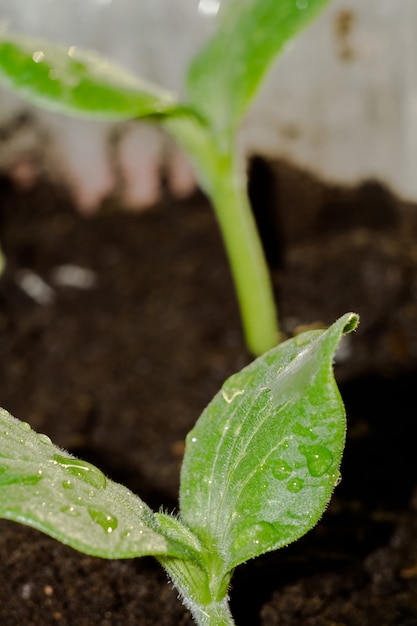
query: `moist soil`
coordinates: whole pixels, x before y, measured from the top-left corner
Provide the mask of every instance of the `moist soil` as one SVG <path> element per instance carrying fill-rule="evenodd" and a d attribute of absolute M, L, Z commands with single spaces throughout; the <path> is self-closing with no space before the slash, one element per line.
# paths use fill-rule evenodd
<path fill-rule="evenodd" d="M 224 380 L 251 360 L 243 344 L 234 291 L 215 219 L 207 200 L 200 194 L 181 204 L 168 197 L 146 214 L 127 213 L 110 200 L 94 218 L 77 215 L 68 192 L 44 180 L 30 191 L 16 190 L 5 176 L 0 180 L 0 236 L 8 264 L 0 282 L 0 405 L 71 452 L 99 466 L 110 478 L 123 483 L 154 507 L 175 510 L 184 437 Z M 415 395 L 417 380 L 417 207 L 398 198 L 372 180 L 351 189 L 324 184 L 285 163 L 268 163 L 257 159 L 252 163 L 250 192 L 271 267 L 283 331 L 288 337 L 302 325 L 329 324 L 346 311 L 354 310 L 362 316 L 359 330 L 346 338 L 336 362 L 336 374 L 347 409 L 348 434 L 340 484 L 321 522 L 301 540 L 282 550 L 248 562 L 236 570 L 231 591 L 232 609 L 238 626 L 369 626 L 417 626 L 417 485 Z M 7 521 L 0 521 L 0 625 L 5 626 L 172 626 L 193 624 L 159 566 L 151 558 L 111 561 L 84 556 L 32 529 Z M 90 270 L 79 279 L 62 280 L 62 265 Z M 35 277 L 41 278 L 48 287 L 32 293 Z"/>

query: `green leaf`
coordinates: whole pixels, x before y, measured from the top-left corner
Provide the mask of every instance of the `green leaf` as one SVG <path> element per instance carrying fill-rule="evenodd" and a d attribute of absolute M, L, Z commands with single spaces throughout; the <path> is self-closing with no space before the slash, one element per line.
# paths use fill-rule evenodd
<path fill-rule="evenodd" d="M 34 432 L 27 423 L 18 420 L 0 408 L 0 517 L 32 526 L 84 553 L 107 558 L 128 558 L 147 555 L 184 557 L 193 552 L 183 541 L 169 539 L 166 533 L 161 532 L 157 517 L 141 500 L 126 488 L 110 480 L 96 467 L 72 456 L 53 445 L 47 436 Z"/>
<path fill-rule="evenodd" d="M 250 558 L 293 542 L 314 526 L 321 516 L 337 483 L 345 436 L 345 412 L 333 375 L 332 366 L 334 354 L 341 336 L 355 328 L 358 317 L 347 313 L 326 331 L 311 331 L 279 345 L 230 378 L 208 406 L 188 436 L 181 477 L 180 507 L 182 520 L 200 538 L 204 545 L 221 555 L 225 572 Z"/>
<path fill-rule="evenodd" d="M 180 113 L 184 110 L 178 105 L 175 95 L 140 79 L 126 69 L 115 64 L 93 52 L 85 51 L 73 46 L 69 47 L 20 36 L 1 36 L 0 41 L 0 80 L 10 87 L 35 103 L 59 112 L 105 119 L 122 120 L 140 117 Z"/>
<path fill-rule="evenodd" d="M 218 31 L 190 65 L 187 78 L 187 95 L 190 101 L 221 135 L 232 130 L 243 115 L 251 102 L 266 72 L 277 55 L 292 38 L 327 4 L 328 0 L 231 0 L 220 9 L 220 25 Z"/>

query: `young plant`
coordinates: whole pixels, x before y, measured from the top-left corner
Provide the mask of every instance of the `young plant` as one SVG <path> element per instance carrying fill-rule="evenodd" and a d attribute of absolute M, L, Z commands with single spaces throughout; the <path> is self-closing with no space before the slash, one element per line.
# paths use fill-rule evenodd
<path fill-rule="evenodd" d="M 313 18 L 329 0 L 231 0 L 222 3 L 219 12 L 217 33 L 192 61 L 187 71 L 184 102 L 180 102 L 176 95 L 139 79 L 127 71 L 94 54 L 74 47 L 64 47 L 3 33 L 0 39 L 0 80 L 38 104 L 65 113 L 114 120 L 123 120 L 145 118 L 162 124 L 183 147 L 190 157 L 200 184 L 212 201 L 224 240 L 236 288 L 247 346 L 254 355 L 259 355 L 278 343 L 279 332 L 273 292 L 268 271 L 247 196 L 245 166 L 238 160 L 235 143 L 239 124 L 252 101 L 269 66 L 288 41 Z"/>
<path fill-rule="evenodd" d="M 342 335 L 353 330 L 359 321 L 356 315 L 348 313 L 326 330 L 309 331 L 279 345 L 227 380 L 187 436 L 181 475 L 179 514 L 155 513 L 136 495 L 105 477 L 99 469 L 55 447 L 46 435 L 35 433 L 29 425 L 0 410 L 0 517 L 30 525 L 86 554 L 113 559 L 153 555 L 165 569 L 197 623 L 203 626 L 225 626 L 234 624 L 228 606 L 228 589 L 234 568 L 247 560 L 286 545 L 300 537 L 315 525 L 321 516 L 339 479 L 339 471 L 345 436 L 344 408 L 333 376 L 332 365 L 335 351 Z"/>

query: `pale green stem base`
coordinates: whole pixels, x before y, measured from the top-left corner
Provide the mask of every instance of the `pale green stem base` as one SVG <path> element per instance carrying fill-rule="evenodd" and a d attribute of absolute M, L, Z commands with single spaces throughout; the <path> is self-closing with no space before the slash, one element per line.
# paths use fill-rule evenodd
<path fill-rule="evenodd" d="M 198 626 L 234 626 L 235 623 L 230 612 L 227 599 L 226 599 L 221 602 L 203 606 L 196 606 L 196 605 L 188 607 L 195 621 Z"/>
<path fill-rule="evenodd" d="M 234 622 L 228 604 L 228 589 L 231 573 L 224 575 L 218 575 L 212 570 L 210 574 L 191 562 L 169 558 L 159 557 L 158 561 L 163 566 L 172 582 L 179 592 L 183 603 L 191 613 L 197 626 L 233 626 Z"/>

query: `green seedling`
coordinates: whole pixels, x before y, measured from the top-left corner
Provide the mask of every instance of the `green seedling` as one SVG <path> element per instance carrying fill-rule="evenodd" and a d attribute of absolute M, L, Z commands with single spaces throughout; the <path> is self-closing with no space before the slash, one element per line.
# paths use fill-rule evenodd
<path fill-rule="evenodd" d="M 279 341 L 279 330 L 273 292 L 268 270 L 247 196 L 245 167 L 236 154 L 236 136 L 241 121 L 255 96 L 265 74 L 279 52 L 327 4 L 328 0 L 230 0 L 223 3 L 219 11 L 217 33 L 191 62 L 186 75 L 184 100 L 180 101 L 176 95 L 140 79 L 130 73 L 93 53 L 20 37 L 3 34 L 0 38 L 0 80 L 38 104 L 65 113 L 114 120 L 148 119 L 163 125 L 185 150 L 193 163 L 198 181 L 212 202 L 224 240 L 236 288 L 247 347 L 255 355 L 260 355 Z"/>
<path fill-rule="evenodd" d="M 318 522 L 339 479 L 339 470 L 345 437 L 345 412 L 333 375 L 333 358 L 341 337 L 356 327 L 359 318 L 349 312 L 327 329 L 310 331 L 279 345 L 227 380 L 187 436 L 181 475 L 179 514 L 154 513 L 138 496 L 107 478 L 99 469 L 55 447 L 47 436 L 35 433 L 29 425 L 0 410 L 0 517 L 30 525 L 82 552 L 111 559 L 153 555 L 165 569 L 197 624 L 205 626 L 224 626 L 234 624 L 228 606 L 228 590 L 234 568 L 247 560 L 286 545 L 302 536 Z"/>

